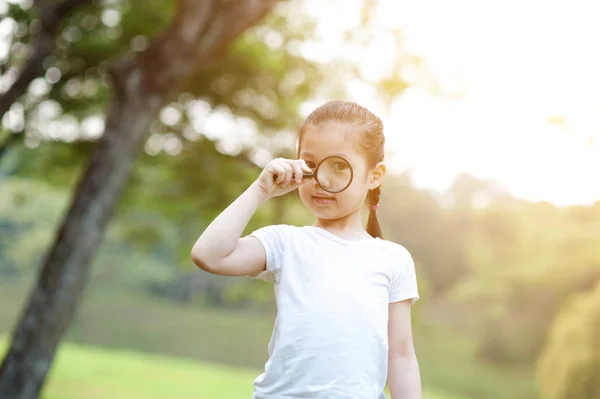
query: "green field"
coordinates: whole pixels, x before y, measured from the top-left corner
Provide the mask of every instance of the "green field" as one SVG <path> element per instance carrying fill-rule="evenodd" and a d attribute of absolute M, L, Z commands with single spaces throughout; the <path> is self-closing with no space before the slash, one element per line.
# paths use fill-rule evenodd
<path fill-rule="evenodd" d="M 224 399 L 251 398 L 252 383 L 259 370 L 220 365 L 118 350 L 103 349 L 72 344 L 66 344 L 61 347 L 47 385 L 42 396 L 43 399 L 96 399 L 117 398 L 140 399 Z M 456 396 L 446 395 L 425 389 L 424 399 L 463 399 Z"/>
<path fill-rule="evenodd" d="M 256 313 L 201 308 L 195 305 L 186 306 L 150 297 L 140 292 L 92 285 L 89 290 L 63 345 L 47 391 L 46 399 L 127 397 L 125 398 L 228 398 L 249 397 L 253 380 L 260 371 L 267 358 L 267 347 L 273 322 L 272 315 Z M 469 338 L 443 327 L 421 321 L 414 326 L 415 342 L 426 398 L 481 399 L 535 399 L 531 370 L 512 367 L 501 367 L 482 363 L 475 357 L 475 342 Z M 0 283 L 0 335 L 8 333 L 12 327 L 27 291 L 23 285 Z"/>

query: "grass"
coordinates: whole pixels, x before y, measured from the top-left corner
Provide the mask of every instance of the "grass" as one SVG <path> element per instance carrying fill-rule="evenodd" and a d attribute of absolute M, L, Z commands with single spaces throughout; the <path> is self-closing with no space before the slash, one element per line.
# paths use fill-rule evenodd
<path fill-rule="evenodd" d="M 233 390 L 228 398 L 249 397 L 252 381 L 267 359 L 267 347 L 273 323 L 273 316 L 246 312 L 206 309 L 195 306 L 183 306 L 132 292 L 91 285 L 66 338 L 69 346 L 61 346 L 61 355 L 53 384 L 59 384 L 58 391 L 49 390 L 47 398 L 54 399 L 105 397 L 152 398 L 156 397 L 185 398 L 191 388 L 195 398 L 213 397 L 215 387 Z M 533 384 L 533 375 L 530 369 L 485 364 L 477 359 L 475 342 L 467 336 L 436 325 L 419 322 L 414 325 L 415 343 L 424 387 L 430 388 L 427 398 L 434 399 L 452 398 L 469 399 L 532 399 L 536 397 Z M 0 283 L 0 335 L 8 333 L 14 324 L 27 292 L 22 285 Z M 52 396 L 56 392 L 65 392 L 60 386 L 70 385 L 74 392 L 79 392 L 74 380 L 85 381 L 83 377 L 71 373 L 90 373 L 95 376 L 85 386 L 96 387 L 77 396 Z M 89 396 L 107 387 L 118 394 Z M 154 359 L 148 369 L 141 368 L 142 359 Z M 70 345 L 73 343 L 102 348 L 92 349 Z M 173 390 L 173 394 L 163 395 L 162 386 Z M 120 394 L 122 389 L 130 389 L 132 394 Z M 167 356 L 163 358 L 153 357 L 149 354 Z M 168 365 L 164 370 L 157 363 Z M 183 369 L 195 370 L 190 374 Z M 170 368 L 181 371 L 171 373 Z M 113 362 L 117 366 L 111 371 Z"/>
<path fill-rule="evenodd" d="M 96 348 L 68 343 L 61 345 L 47 383 L 42 394 L 42 399 L 94 399 L 117 398 L 140 399 L 224 399 L 251 398 L 252 383 L 259 371 L 246 368 L 220 365 L 155 355 L 144 354 L 127 351 Z M 448 395 L 427 389 L 424 392 L 424 399 L 464 399 L 458 396 Z M 5 349 L 5 342 L 0 341 L 0 352 Z"/>

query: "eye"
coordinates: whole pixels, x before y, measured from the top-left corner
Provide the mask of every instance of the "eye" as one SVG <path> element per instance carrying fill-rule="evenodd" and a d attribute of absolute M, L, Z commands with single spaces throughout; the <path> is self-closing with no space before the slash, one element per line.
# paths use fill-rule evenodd
<path fill-rule="evenodd" d="M 348 165 L 344 162 L 340 162 L 342 161 L 338 162 L 337 162 L 333 165 L 335 170 L 339 171 L 343 171 L 347 169 L 348 169 Z"/>
<path fill-rule="evenodd" d="M 314 162 L 310 161 L 305 161 L 307 165 L 310 169 L 314 169 L 316 166 L 316 164 Z"/>

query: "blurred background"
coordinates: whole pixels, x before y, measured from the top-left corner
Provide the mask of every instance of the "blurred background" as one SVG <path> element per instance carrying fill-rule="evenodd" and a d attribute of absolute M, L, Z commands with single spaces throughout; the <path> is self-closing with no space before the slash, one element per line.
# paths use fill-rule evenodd
<path fill-rule="evenodd" d="M 314 0 L 278 1 L 92 0 L 0 0 L 0 353 L 5 354 L 0 374 L 0 392 L 6 397 L 60 399 L 117 398 L 250 398 L 253 380 L 263 369 L 275 313 L 272 284 L 247 279 L 213 276 L 196 269 L 190 258 L 191 247 L 204 228 L 259 175 L 260 169 L 274 156 L 293 156 L 297 127 L 309 112 L 329 99 L 355 100 L 384 119 L 390 172 L 383 186 L 379 215 L 386 238 L 406 246 L 415 259 L 422 299 L 414 306 L 414 334 L 425 399 L 596 399 L 600 398 L 600 75 L 598 3 L 589 1 L 510 1 Z M 267 202 L 252 219 L 246 232 L 271 223 L 310 224 L 313 219 L 293 193 Z M 28 373 L 26 358 L 48 365 Z"/>

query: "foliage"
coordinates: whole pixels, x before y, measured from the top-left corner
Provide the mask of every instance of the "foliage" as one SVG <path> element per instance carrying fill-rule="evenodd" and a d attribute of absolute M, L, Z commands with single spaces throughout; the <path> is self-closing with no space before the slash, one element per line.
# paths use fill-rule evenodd
<path fill-rule="evenodd" d="M 565 399 L 569 398 L 586 399 L 597 399 L 600 395 L 600 340 L 597 335 L 600 328 L 600 283 L 592 292 L 574 296 L 562 310 L 553 325 L 546 345 L 538 363 L 537 372 L 541 393 L 543 399 Z"/>
<path fill-rule="evenodd" d="M 10 117 L 3 120 L 2 129 L 26 135 L 25 148 L 12 148 L 16 153 L 8 172 L 30 177 L 44 175 L 49 171 L 53 183 L 72 187 L 92 146 L 102 133 L 105 109 L 110 93 L 106 72 L 111 62 L 124 55 L 144 50 L 148 44 L 169 22 L 174 2 L 165 0 L 151 1 L 128 0 L 120 2 L 89 2 L 79 8 L 62 26 L 55 53 L 43 62 L 47 75 L 33 82 L 29 91 L 13 106 Z M 227 48 L 216 62 L 196 71 L 177 100 L 168 105 L 151 127 L 143 163 L 158 164 L 154 156 L 161 152 L 176 156 L 182 147 L 197 149 L 193 143 L 208 135 L 220 151 L 229 154 L 265 148 L 276 152 L 282 145 L 280 137 L 299 122 L 299 106 L 324 79 L 317 65 L 295 54 L 290 48 L 311 36 L 312 28 L 310 19 L 294 14 L 294 24 L 288 23 L 296 6 L 281 4 L 267 19 L 264 24 L 247 32 L 231 46 Z M 6 16 L 15 26 L 10 38 L 13 48 L 21 51 L 11 51 L 6 59 L 0 60 L 4 69 L 14 72 L 20 67 L 31 48 L 30 42 L 39 22 L 33 8 L 14 4 Z M 217 140 L 215 134 L 223 136 L 221 131 L 253 129 L 252 137 L 243 137 L 235 132 Z M 214 115 L 229 120 L 229 126 L 210 127 L 209 117 Z M 256 131 L 268 137 L 278 134 L 278 140 L 256 143 Z M 69 143 L 69 146 L 52 146 L 55 141 Z M 196 152 L 195 157 L 203 157 L 203 152 Z"/>
<path fill-rule="evenodd" d="M 588 291 L 600 277 L 600 205 L 558 208 L 546 203 L 535 204 L 517 200 L 496 187 L 493 182 L 482 181 L 470 176 L 458 176 L 448 192 L 437 194 L 414 188 L 408 176 L 396 176 L 387 180 L 382 190 L 382 206 L 379 212 L 386 237 L 406 246 L 411 252 L 421 273 L 431 289 L 431 296 L 435 301 L 453 304 L 454 310 L 436 316 L 462 329 L 475 333 L 479 342 L 479 355 L 486 361 L 532 365 L 543 347 L 546 334 L 564 300 L 573 293 Z"/>
<path fill-rule="evenodd" d="M 387 238 L 403 245 L 410 251 L 433 292 L 440 294 L 451 288 L 465 273 L 466 269 L 463 248 L 464 236 L 468 226 L 468 215 L 462 210 L 441 208 L 438 197 L 424 190 L 416 189 L 407 174 L 388 178 L 382 188 L 380 215 L 382 227 Z"/>
<path fill-rule="evenodd" d="M 0 273 L 12 273 L 21 276 L 31 276 L 37 269 L 56 232 L 60 219 L 68 204 L 69 198 L 64 191 L 55 188 L 42 181 L 32 181 L 14 178 L 5 178 L 2 182 L 2 195 L 0 199 L 0 257 L 5 260 L 0 265 Z M 115 223 L 109 230 L 95 262 L 97 266 L 95 272 L 101 280 L 118 281 L 124 284 L 135 281 L 139 283 L 139 279 L 163 279 L 170 274 L 164 264 L 172 263 L 172 255 L 168 251 L 169 242 L 162 242 L 151 251 L 143 252 L 135 249 L 133 243 L 125 238 L 130 227 L 128 219 L 120 223 Z M 167 224 L 164 219 L 155 218 L 154 223 Z M 146 222 L 151 215 L 146 214 Z"/>
<path fill-rule="evenodd" d="M 56 225 L 64 208 L 65 202 L 65 193 L 37 182 L 14 179 L 5 179 L 2 183 L 2 194 L 0 198 L 0 260 L 0 274 L 18 276 L 31 272 L 40 260 L 53 235 L 52 226 Z"/>
<path fill-rule="evenodd" d="M 561 303 L 572 293 L 589 290 L 600 277 L 600 206 L 560 209 L 547 204 L 536 204 L 524 204 L 514 207 L 482 209 L 474 213 L 466 245 L 468 253 L 469 278 L 460 284 L 455 291 L 456 296 L 471 304 L 481 318 L 482 354 L 486 359 L 533 362 L 542 348 L 546 333 L 552 322 Z"/>

